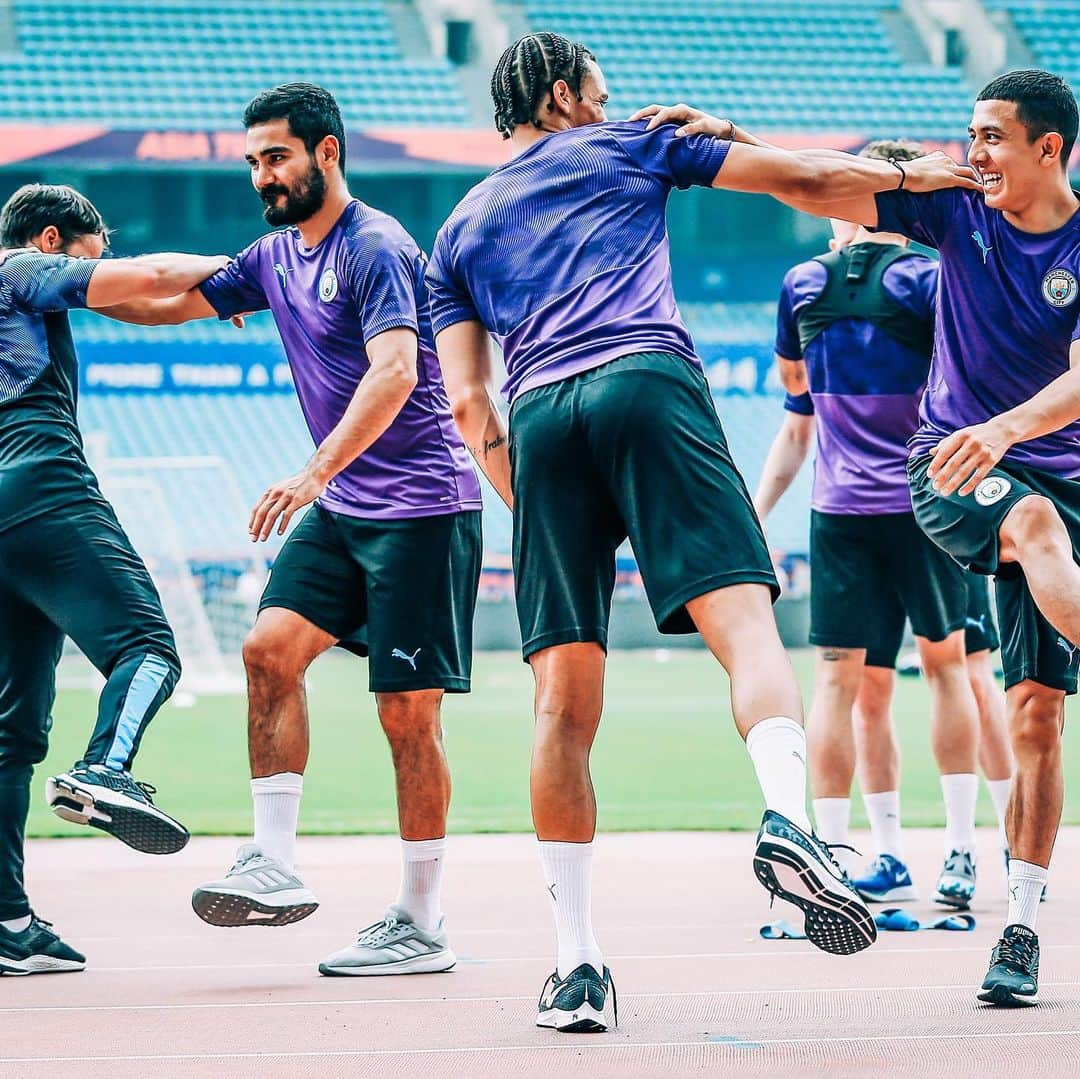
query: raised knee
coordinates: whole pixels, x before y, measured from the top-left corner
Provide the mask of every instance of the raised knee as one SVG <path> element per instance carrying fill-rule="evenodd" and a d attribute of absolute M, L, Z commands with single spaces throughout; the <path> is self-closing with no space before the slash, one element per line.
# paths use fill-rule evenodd
<path fill-rule="evenodd" d="M 1071 557 L 1071 545 L 1068 541 L 1068 535 L 1058 511 L 1051 500 L 1041 495 L 1029 495 L 1020 500 L 1009 512 L 1000 529 L 1003 557 L 1007 552 L 1015 560 L 1022 562 L 1025 551 L 1036 549 L 1046 550 L 1059 546 Z"/>
<path fill-rule="evenodd" d="M 1009 724 L 1011 741 L 1017 756 L 1043 755 L 1058 750 L 1061 734 L 1061 701 L 1059 695 L 1049 695 L 1034 691 L 1020 698 L 1011 714 Z"/>

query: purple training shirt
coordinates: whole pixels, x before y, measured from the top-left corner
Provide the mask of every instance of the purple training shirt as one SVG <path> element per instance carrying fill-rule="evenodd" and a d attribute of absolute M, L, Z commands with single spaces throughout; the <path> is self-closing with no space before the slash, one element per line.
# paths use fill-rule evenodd
<path fill-rule="evenodd" d="M 906 472 L 907 444 L 918 426 L 918 409 L 930 363 L 930 356 L 899 342 L 870 320 L 850 318 L 836 320 L 810 341 L 804 354 L 800 345 L 798 315 L 820 297 L 827 283 L 826 267 L 812 260 L 796 265 L 785 277 L 779 303 L 775 352 L 787 360 L 806 360 L 809 394 L 786 398 L 785 409 L 799 414 L 816 414 L 816 451 L 812 505 L 816 511 L 833 514 L 868 515 L 911 512 L 911 502 Z M 889 265 L 882 278 L 883 290 L 929 330 L 933 323 L 939 267 L 934 260 L 914 253 Z"/>
<path fill-rule="evenodd" d="M 941 251 L 941 279 L 931 372 L 920 410 L 921 426 L 909 445 L 913 457 L 926 454 L 949 433 L 985 421 L 1023 403 L 1069 369 L 1070 342 L 1080 339 L 1080 209 L 1063 227 L 1044 234 L 1026 233 L 1009 224 L 1001 212 L 987 207 L 981 193 L 956 188 L 925 194 L 890 192 L 876 194 L 879 230 L 902 233 Z M 1013 446 L 1004 459 L 1069 478 L 1080 478 L 1080 424 L 1079 420 L 1054 433 Z"/>
<path fill-rule="evenodd" d="M 648 351 L 672 352 L 699 366 L 691 337 L 677 310 L 673 294 L 665 216 L 668 196 L 674 187 L 709 186 L 725 160 L 730 143 L 707 136 L 676 137 L 672 124 L 647 132 L 643 121 L 593 124 L 544 136 L 482 181 L 456 207 L 436 239 L 427 276 L 432 298 L 432 322 L 436 333 L 457 322 L 479 320 L 502 348 L 508 376 L 503 391 L 511 402 L 524 391 L 564 379 L 630 354 Z"/>
<path fill-rule="evenodd" d="M 412 239 L 393 218 L 353 199 L 327 236 L 313 249 L 306 248 L 297 229 L 289 228 L 260 237 L 230 264 L 199 287 L 222 320 L 241 312 L 270 309 L 280 332 L 304 416 L 314 441 L 320 444 L 341 419 L 370 364 L 364 346 L 378 334 L 404 326 L 418 336 L 418 384 L 401 410 L 382 436 L 332 480 L 319 500 L 324 509 L 350 516 L 374 519 L 414 518 L 482 508 L 478 480 L 453 419 L 434 348 L 424 276 L 426 259 Z"/>

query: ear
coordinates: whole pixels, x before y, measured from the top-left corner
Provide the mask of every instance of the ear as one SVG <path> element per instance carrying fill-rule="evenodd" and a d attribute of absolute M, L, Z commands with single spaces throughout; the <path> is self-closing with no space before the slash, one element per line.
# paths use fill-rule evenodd
<path fill-rule="evenodd" d="M 1040 137 L 1040 166 L 1045 167 L 1059 166 L 1063 145 L 1063 139 L 1059 132 L 1049 132 Z"/>
<path fill-rule="evenodd" d="M 340 163 L 340 144 L 336 136 L 328 135 L 322 141 L 317 149 L 317 160 L 327 171 Z"/>
<path fill-rule="evenodd" d="M 63 248 L 62 235 L 56 226 L 48 225 L 36 236 L 31 238 L 30 244 L 46 254 L 60 253 Z"/>
<path fill-rule="evenodd" d="M 554 82 L 551 92 L 551 103 L 548 111 L 554 110 L 565 116 L 569 116 L 572 111 L 574 101 L 576 97 L 565 80 L 559 79 Z"/>

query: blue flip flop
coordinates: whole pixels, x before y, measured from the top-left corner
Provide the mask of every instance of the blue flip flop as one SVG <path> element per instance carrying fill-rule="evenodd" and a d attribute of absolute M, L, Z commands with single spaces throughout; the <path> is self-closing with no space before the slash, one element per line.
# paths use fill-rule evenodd
<path fill-rule="evenodd" d="M 796 940 L 806 940 L 806 934 L 801 930 L 796 928 L 791 922 L 782 919 L 761 926 L 759 931 L 761 938 L 769 940 L 787 939 Z"/>
<path fill-rule="evenodd" d="M 958 913 L 941 917 L 926 927 L 928 929 L 934 929 L 956 931 L 973 931 L 976 927 L 976 918 L 969 913 Z"/>
<path fill-rule="evenodd" d="M 887 931 L 895 931 L 899 932 L 916 931 L 921 928 L 920 922 L 907 911 L 902 908 L 888 908 L 882 910 L 875 915 L 875 923 L 878 928 Z"/>

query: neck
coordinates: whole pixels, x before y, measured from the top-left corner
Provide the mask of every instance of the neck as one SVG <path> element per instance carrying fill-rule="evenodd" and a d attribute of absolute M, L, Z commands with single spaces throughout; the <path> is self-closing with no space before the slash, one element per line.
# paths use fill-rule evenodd
<path fill-rule="evenodd" d="M 860 226 L 851 243 L 855 244 L 866 243 L 875 243 L 884 245 L 909 246 L 909 238 L 897 233 L 881 232 L 871 232 Z"/>
<path fill-rule="evenodd" d="M 561 124 L 557 122 L 549 122 L 550 126 L 546 126 L 539 128 L 532 124 L 518 124 L 512 131 L 510 139 L 512 156 L 515 157 L 534 144 L 550 134 L 569 129 L 570 124 Z"/>
<path fill-rule="evenodd" d="M 1007 222 L 1022 231 L 1035 234 L 1053 231 L 1065 225 L 1080 208 L 1076 193 L 1071 188 L 1066 174 L 1062 172 L 1050 190 L 1039 190 L 1030 200 L 1026 206 L 1016 211 L 1008 210 L 1003 212 Z"/>
<path fill-rule="evenodd" d="M 341 216 L 351 199 L 346 183 L 340 173 L 336 172 L 334 178 L 328 181 L 327 196 L 320 210 L 306 220 L 299 222 L 297 226 L 305 246 L 309 248 L 316 246 L 326 237 Z"/>

